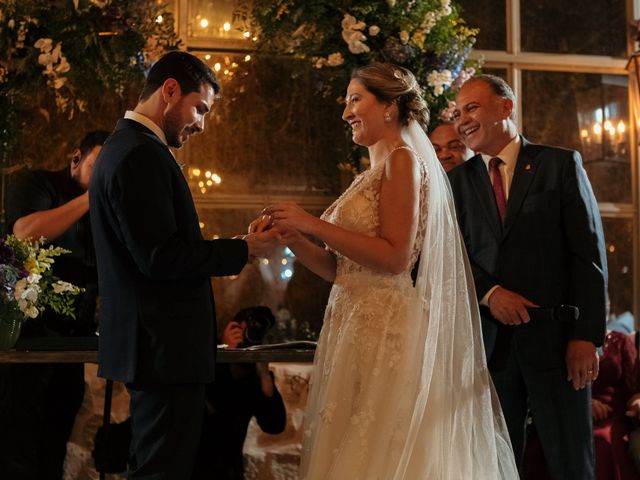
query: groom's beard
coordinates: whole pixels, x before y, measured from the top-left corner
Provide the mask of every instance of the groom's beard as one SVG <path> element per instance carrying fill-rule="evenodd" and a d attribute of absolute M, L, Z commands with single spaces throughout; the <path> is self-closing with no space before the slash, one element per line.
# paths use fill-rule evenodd
<path fill-rule="evenodd" d="M 167 143 L 170 147 L 179 148 L 183 145 L 184 141 L 188 140 L 189 135 L 182 139 L 182 135 L 188 128 L 181 119 L 180 110 L 181 101 L 165 114 L 164 123 L 165 127 L 164 132 L 166 136 Z"/>

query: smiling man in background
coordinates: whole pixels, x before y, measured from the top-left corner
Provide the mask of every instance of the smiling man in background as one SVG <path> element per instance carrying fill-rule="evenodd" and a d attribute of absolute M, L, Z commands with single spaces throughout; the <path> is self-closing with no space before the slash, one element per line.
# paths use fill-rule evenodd
<path fill-rule="evenodd" d="M 468 80 L 458 93 L 454 115 L 456 128 L 465 144 L 479 154 L 449 173 L 459 223 L 471 264 L 482 317 L 483 336 L 490 370 L 503 410 L 517 462 L 521 463 L 525 440 L 525 427 L 529 409 L 536 426 L 551 475 L 558 480 L 589 480 L 594 478 L 594 468 L 590 384 L 598 375 L 596 348 L 604 342 L 607 271 L 603 232 L 597 203 L 578 152 L 549 146 L 533 144 L 518 134 L 515 122 L 515 97 L 509 85 L 499 77 L 483 75 Z M 557 307 L 562 305 L 578 306 L 580 317 L 563 322 L 558 318 L 544 316 L 536 307 Z"/>

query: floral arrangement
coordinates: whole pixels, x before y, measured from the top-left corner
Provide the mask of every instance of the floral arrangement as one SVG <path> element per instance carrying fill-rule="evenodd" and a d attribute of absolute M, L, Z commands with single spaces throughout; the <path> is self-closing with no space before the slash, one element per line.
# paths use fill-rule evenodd
<path fill-rule="evenodd" d="M 18 134 L 27 130 L 29 116 L 35 112 L 49 118 L 53 110 L 64 113 L 69 118 L 84 112 L 94 97 L 122 95 L 127 85 L 142 77 L 146 68 L 166 50 L 177 48 L 179 41 L 175 35 L 173 16 L 166 10 L 166 6 L 154 0 L 5 0 L 0 3 L 0 129 L 0 163 L 8 163 L 20 138 Z"/>
<path fill-rule="evenodd" d="M 325 95 L 332 95 L 340 101 L 346 89 L 352 68 L 376 61 L 390 62 L 406 67 L 416 75 L 430 107 L 432 126 L 448 116 L 457 90 L 474 73 L 477 65 L 467 60 L 479 30 L 467 27 L 460 15 L 460 7 L 448 0 L 317 0 L 310 2 L 303 0 L 253 0 L 249 3 L 243 1 L 235 16 L 245 21 L 252 21 L 259 32 L 259 46 L 263 51 L 292 55 L 310 61 L 323 77 Z"/>
<path fill-rule="evenodd" d="M 74 299 L 83 289 L 53 277 L 51 269 L 55 257 L 70 251 L 54 246 L 43 247 L 43 238 L 38 241 L 28 240 L 18 240 L 15 236 L 11 235 L 0 239 L 0 321 L 5 322 L 15 320 L 22 322 L 28 318 L 35 318 L 47 307 L 60 314 L 75 318 L 74 307 Z"/>

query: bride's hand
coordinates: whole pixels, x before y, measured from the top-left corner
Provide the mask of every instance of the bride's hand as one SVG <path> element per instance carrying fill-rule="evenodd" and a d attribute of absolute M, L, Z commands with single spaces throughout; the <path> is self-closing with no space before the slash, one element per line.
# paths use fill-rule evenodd
<path fill-rule="evenodd" d="M 271 217 L 273 223 L 292 227 L 302 233 L 309 234 L 313 234 L 313 228 L 318 219 L 293 202 L 283 202 L 281 203 L 275 204 L 265 209 L 265 213 Z"/>
<path fill-rule="evenodd" d="M 261 215 L 261 216 L 252 221 L 248 228 L 248 234 L 255 233 L 259 233 L 269 229 L 272 225 L 272 221 L 270 215 Z"/>
<path fill-rule="evenodd" d="M 292 227 L 281 222 L 274 222 L 272 229 L 279 235 L 280 241 L 280 245 L 284 246 L 295 247 L 296 243 L 297 243 L 305 238 L 300 231 Z"/>

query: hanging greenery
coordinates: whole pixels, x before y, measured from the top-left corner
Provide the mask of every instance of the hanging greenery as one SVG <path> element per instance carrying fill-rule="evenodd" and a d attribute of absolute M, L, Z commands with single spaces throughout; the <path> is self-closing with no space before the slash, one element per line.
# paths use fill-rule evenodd
<path fill-rule="evenodd" d="M 92 98 L 121 96 L 129 84 L 140 79 L 150 64 L 166 50 L 178 48 L 179 42 L 174 32 L 174 20 L 164 4 L 153 0 L 4 0 L 0 5 L 0 166 L 15 163 L 19 153 L 16 148 L 22 134 L 28 134 L 29 124 L 28 119 L 36 112 L 48 119 L 52 115 L 62 113 L 70 118 L 84 113 Z"/>
<path fill-rule="evenodd" d="M 467 27 L 460 15 L 461 7 L 448 0 L 243 0 L 235 15 L 258 31 L 259 47 L 262 51 L 295 56 L 310 61 L 323 80 L 322 89 L 324 94 L 342 100 L 352 68 L 376 61 L 391 62 L 406 67 L 416 75 L 430 107 L 432 126 L 445 116 L 459 86 L 474 73 L 477 65 L 467 60 L 479 30 Z"/>

